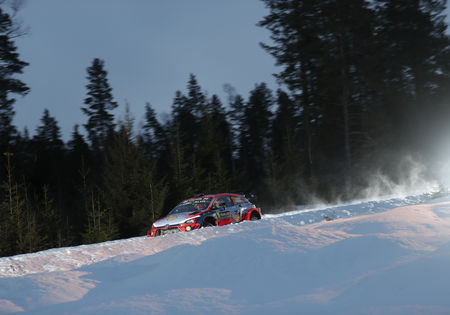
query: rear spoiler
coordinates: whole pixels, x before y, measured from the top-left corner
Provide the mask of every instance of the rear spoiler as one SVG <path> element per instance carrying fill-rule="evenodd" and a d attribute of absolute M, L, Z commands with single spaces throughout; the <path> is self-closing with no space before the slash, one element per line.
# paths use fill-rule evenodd
<path fill-rule="evenodd" d="M 256 202 L 257 198 L 256 194 L 252 193 L 242 193 L 242 192 L 238 194 L 242 195 L 245 198 L 250 202 L 252 203 Z"/>

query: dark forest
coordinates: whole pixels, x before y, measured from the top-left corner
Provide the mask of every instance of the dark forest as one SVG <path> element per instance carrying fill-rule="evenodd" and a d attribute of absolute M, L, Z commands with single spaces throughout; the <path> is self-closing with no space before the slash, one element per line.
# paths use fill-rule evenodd
<path fill-rule="evenodd" d="M 86 95 L 79 107 L 87 119 L 75 125 L 69 141 L 63 142 L 58 123 L 47 109 L 42 115 L 39 126 L 32 134 L 13 125 L 15 96 L 25 95 L 32 87 L 16 78 L 30 65 L 22 59 L 14 43 L 19 28 L 6 10 L 0 6 L 0 257 L 57 247 L 84 244 L 144 235 L 154 221 L 164 215 L 181 200 L 198 193 L 233 192 L 254 192 L 264 213 L 295 205 L 310 204 L 317 198 L 326 202 L 364 197 L 361 193 L 371 185 L 373 173 L 381 174 L 394 183 L 400 183 L 408 168 L 405 157 L 426 165 L 432 153 L 431 143 L 450 127 L 450 39 L 444 18 L 445 0 L 264 0 L 268 14 L 255 24 L 270 31 L 272 43 L 261 43 L 261 48 L 271 54 L 281 71 L 275 75 L 283 88 L 272 92 L 263 81 L 256 83 L 248 95 L 238 95 L 230 84 L 225 86 L 229 98 L 223 100 L 202 90 L 195 75 L 191 74 L 186 86 L 175 92 L 170 115 L 162 121 L 150 103 L 145 104 L 145 124 L 138 131 L 128 105 L 123 119 L 118 120 L 112 113 L 118 106 L 108 79 L 107 62 L 99 56 L 86 66 Z M 434 172 L 428 171 L 422 175 L 432 177 Z M 379 193 L 391 193 L 388 186 Z"/>

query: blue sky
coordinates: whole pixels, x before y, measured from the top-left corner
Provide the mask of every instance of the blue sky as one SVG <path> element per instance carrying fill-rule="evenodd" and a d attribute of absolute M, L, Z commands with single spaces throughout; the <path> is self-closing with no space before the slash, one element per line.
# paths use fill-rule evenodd
<path fill-rule="evenodd" d="M 255 25 L 268 13 L 261 0 L 65 0 L 28 0 L 19 17 L 30 30 L 29 34 L 16 40 L 21 59 L 30 63 L 21 77 L 32 89 L 26 97 L 18 97 L 15 107 L 16 113 L 14 123 L 22 130 L 26 125 L 32 136 L 46 107 L 57 120 L 64 139 L 68 140 L 75 124 L 83 125 L 88 119 L 81 111 L 86 93 L 86 69 L 96 57 L 104 60 L 113 94 L 120 106 L 115 113 L 117 118 L 123 115 L 126 101 L 129 105 L 138 127 L 143 118 L 145 102 L 150 102 L 158 113 L 169 113 L 176 90 L 185 91 L 190 72 L 195 74 L 202 88 L 210 94 L 218 94 L 223 102 L 227 100 L 222 86 L 229 82 L 245 99 L 256 83 L 266 82 L 273 91 L 279 88 L 272 74 L 277 72 L 274 59 L 260 47 L 259 42 L 269 42 L 269 31 Z"/>
<path fill-rule="evenodd" d="M 24 24 L 30 28 L 29 34 L 16 40 L 21 59 L 30 63 L 22 77 L 32 90 L 27 96 L 18 98 L 15 106 L 16 114 L 14 123 L 22 130 L 25 125 L 33 135 L 45 108 L 56 118 L 62 130 L 64 139 L 69 139 L 74 125 L 85 123 L 87 119 L 80 109 L 86 94 L 86 69 L 96 57 L 104 60 L 113 94 L 120 107 L 116 112 L 117 119 L 123 115 L 125 103 L 128 102 L 137 125 L 143 120 L 145 102 L 150 102 L 158 113 L 169 113 L 176 90 L 185 91 L 190 72 L 195 74 L 202 88 L 210 94 L 217 94 L 226 102 L 223 85 L 228 82 L 245 98 L 256 83 L 265 82 L 274 90 L 278 87 L 272 75 L 276 71 L 273 58 L 258 45 L 260 41 L 268 42 L 269 32 L 255 25 L 267 12 L 262 2 L 258 0 L 150 0 L 76 0 L 42 0 L 27 2 L 19 14 Z"/>

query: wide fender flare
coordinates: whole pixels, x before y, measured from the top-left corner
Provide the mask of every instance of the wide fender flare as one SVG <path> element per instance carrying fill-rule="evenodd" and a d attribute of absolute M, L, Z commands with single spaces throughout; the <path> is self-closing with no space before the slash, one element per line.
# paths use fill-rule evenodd
<path fill-rule="evenodd" d="M 244 217 L 244 220 L 250 220 L 252 214 L 255 213 L 259 216 L 260 220 L 262 216 L 262 215 L 260 210 L 256 208 L 252 208 L 248 210 Z"/>

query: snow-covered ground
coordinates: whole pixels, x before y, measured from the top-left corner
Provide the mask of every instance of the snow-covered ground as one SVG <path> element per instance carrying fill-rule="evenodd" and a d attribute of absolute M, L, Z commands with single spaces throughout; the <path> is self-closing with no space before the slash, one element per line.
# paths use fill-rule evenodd
<path fill-rule="evenodd" d="M 202 229 L 194 232 L 173 234 L 152 239 L 141 237 L 92 245 L 50 250 L 32 254 L 0 258 L 0 313 L 21 312 L 37 314 L 299 314 L 450 314 L 450 197 L 432 198 L 429 194 L 411 197 L 378 201 L 364 201 L 344 205 L 304 209 L 277 215 L 265 215 L 261 221 Z"/>

